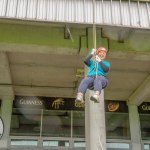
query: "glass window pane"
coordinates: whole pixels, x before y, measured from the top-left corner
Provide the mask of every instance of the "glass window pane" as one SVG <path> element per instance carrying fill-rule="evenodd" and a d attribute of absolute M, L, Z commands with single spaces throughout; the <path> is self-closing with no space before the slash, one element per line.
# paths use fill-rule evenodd
<path fill-rule="evenodd" d="M 106 133 L 107 139 L 130 139 L 130 133 L 129 122 L 129 118 L 128 113 L 118 113 L 120 112 L 115 113 L 111 112 L 106 112 Z"/>
<path fill-rule="evenodd" d="M 130 147 L 129 143 L 107 143 L 106 146 L 107 146 L 107 150 L 129 150 L 130 148 Z"/>
<path fill-rule="evenodd" d="M 66 111 L 56 110 L 58 111 L 52 110 L 44 110 L 43 117 L 42 132 L 42 136 L 57 137 L 71 137 L 71 113 L 70 111 Z"/>
<path fill-rule="evenodd" d="M 29 109 L 25 109 L 21 108 L 17 109 L 13 108 L 12 116 L 11 120 L 11 124 L 10 135 L 17 136 L 39 136 L 40 134 L 41 115 L 41 110 Z"/>
<path fill-rule="evenodd" d="M 140 114 L 140 121 L 141 131 L 141 135 L 143 140 L 150 140 L 150 114 Z"/>
<path fill-rule="evenodd" d="M 144 144 L 144 150 L 150 150 L 150 144 Z"/>
<path fill-rule="evenodd" d="M 11 141 L 11 145 L 14 146 L 37 146 L 38 145 L 38 141 L 36 140 L 24 140 L 14 139 L 12 140 Z"/>
<path fill-rule="evenodd" d="M 74 147 L 86 147 L 86 145 L 85 141 L 74 141 Z"/>
<path fill-rule="evenodd" d="M 48 147 L 46 146 L 51 147 L 69 147 L 69 141 L 57 140 L 46 140 L 44 141 L 43 142 L 43 146 Z"/>
<path fill-rule="evenodd" d="M 73 137 L 85 138 L 85 112 L 83 111 L 73 111 Z"/>

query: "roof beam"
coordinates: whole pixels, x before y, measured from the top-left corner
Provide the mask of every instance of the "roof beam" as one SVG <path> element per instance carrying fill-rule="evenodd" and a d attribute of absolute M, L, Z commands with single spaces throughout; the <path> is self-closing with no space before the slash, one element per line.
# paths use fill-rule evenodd
<path fill-rule="evenodd" d="M 64 54 L 71 55 L 76 55 L 78 50 L 79 49 L 72 48 L 68 48 L 56 47 L 46 46 L 44 45 L 40 46 L 42 45 L 25 44 L 21 44 L 0 43 L 0 53 L 1 51 L 4 52 L 16 52 L 31 53 L 35 53 L 50 54 L 54 54 L 63 55 L 61 54 L 66 55 Z"/>
<path fill-rule="evenodd" d="M 10 72 L 10 68 L 7 55 L 5 52 L 0 52 L 0 71 L 1 69 L 0 74 L 0 82 L 3 83 L 12 84 L 11 74 Z M 0 85 L 0 97 L 2 100 L 2 97 L 10 95 L 9 96 L 15 97 L 14 96 L 13 88 L 11 87 L 1 87 Z"/>
<path fill-rule="evenodd" d="M 149 98 L 150 100 L 150 75 L 143 81 L 142 85 L 141 83 L 140 85 L 134 93 L 129 97 L 128 102 L 130 104 L 138 105 L 138 106 L 143 102 L 148 100 Z"/>

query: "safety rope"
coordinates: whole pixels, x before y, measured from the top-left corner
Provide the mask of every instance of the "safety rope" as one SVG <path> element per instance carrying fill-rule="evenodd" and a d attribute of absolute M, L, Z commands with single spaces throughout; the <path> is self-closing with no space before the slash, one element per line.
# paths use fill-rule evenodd
<path fill-rule="evenodd" d="M 93 0 L 93 43 L 95 50 L 96 48 L 96 31 L 95 18 L 95 0 Z"/>
<path fill-rule="evenodd" d="M 96 37 L 97 39 L 96 34 L 96 30 L 95 17 L 95 0 L 93 0 L 93 45 L 95 50 L 96 48 Z M 96 79 L 98 75 L 98 63 L 95 59 L 96 67 Z M 96 57 L 95 56 L 95 58 L 96 58 Z"/>
<path fill-rule="evenodd" d="M 94 49 L 96 49 L 96 30 L 95 17 L 95 0 L 93 0 L 93 41 Z M 100 130 L 98 133 L 98 139 L 101 149 L 102 150 L 104 150 L 102 145 L 101 138 L 99 134 L 100 134 Z M 95 123 L 97 127 L 98 131 L 99 130 L 98 121 L 97 123 L 96 112 L 95 114 Z M 98 75 L 98 62 L 94 61 L 96 62 L 96 79 Z M 97 110 L 96 107 L 95 110 Z"/>

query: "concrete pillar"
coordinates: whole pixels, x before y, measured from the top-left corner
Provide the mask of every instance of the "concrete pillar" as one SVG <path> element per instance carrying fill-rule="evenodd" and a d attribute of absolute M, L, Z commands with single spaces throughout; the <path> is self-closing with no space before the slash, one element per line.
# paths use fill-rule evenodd
<path fill-rule="evenodd" d="M 142 150 L 141 135 L 140 122 L 139 118 L 138 109 L 136 105 L 128 105 L 129 110 L 129 114 L 130 130 L 131 136 L 132 150 Z"/>
<path fill-rule="evenodd" d="M 89 90 L 87 90 L 85 97 L 86 101 L 85 106 L 85 123 L 86 141 L 86 150 L 106 150 L 106 136 L 105 121 L 105 117 L 104 100 L 104 91 L 101 92 L 100 99 L 100 103 L 95 103 L 91 101 L 90 100 L 91 95 L 93 95 L 93 91 Z M 107 39 L 105 40 L 104 38 L 102 41 L 101 33 L 101 29 L 96 29 L 96 48 L 97 48 L 103 45 L 104 46 L 107 48 L 108 43 Z M 88 28 L 88 44 L 89 52 L 91 52 L 90 49 L 94 48 L 93 43 L 93 28 Z M 85 66 L 85 74 L 87 74 L 88 70 L 87 66 L 86 68 Z"/>
<path fill-rule="evenodd" d="M 5 97 L 2 99 L 1 112 L 1 116 L 3 120 L 4 124 L 4 133 L 2 139 L 0 141 L 0 149 L 3 148 L 7 148 L 8 146 L 9 135 L 10 129 L 11 119 L 12 109 L 12 105 L 13 101 L 11 96 L 11 98 L 9 97 Z"/>
<path fill-rule="evenodd" d="M 93 95 L 93 91 L 89 90 L 87 90 L 85 98 L 86 99 L 85 108 L 85 119 L 86 143 L 86 150 L 106 150 L 106 136 L 105 121 L 105 117 L 104 100 L 104 92 L 103 90 L 100 96 L 100 103 L 95 103 L 92 101 L 90 101 L 90 97 Z"/>

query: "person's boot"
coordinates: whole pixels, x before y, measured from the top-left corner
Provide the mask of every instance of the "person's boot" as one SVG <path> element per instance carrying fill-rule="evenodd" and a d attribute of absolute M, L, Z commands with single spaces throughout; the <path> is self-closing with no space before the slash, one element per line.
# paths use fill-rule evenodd
<path fill-rule="evenodd" d="M 84 103 L 83 96 L 83 95 L 79 93 L 78 95 L 77 93 L 77 96 L 75 100 L 76 103 Z"/>
<path fill-rule="evenodd" d="M 95 94 L 91 96 L 90 99 L 90 100 L 95 102 L 96 103 L 100 103 L 100 99 L 99 101 L 100 95 L 99 94 Z"/>

